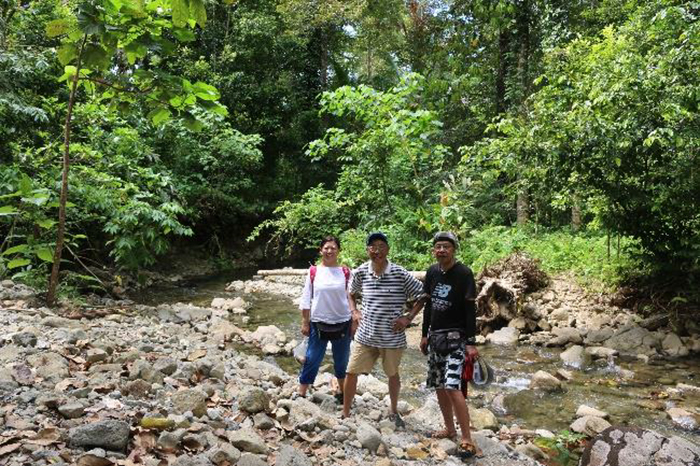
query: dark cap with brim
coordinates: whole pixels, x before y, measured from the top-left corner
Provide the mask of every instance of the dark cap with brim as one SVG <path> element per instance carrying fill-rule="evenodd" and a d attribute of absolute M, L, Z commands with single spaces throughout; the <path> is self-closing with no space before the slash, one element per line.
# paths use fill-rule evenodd
<path fill-rule="evenodd" d="M 382 241 L 388 245 L 389 244 L 387 236 L 384 233 L 380 232 L 373 232 L 368 235 L 366 243 L 367 247 L 368 246 L 374 241 L 378 239 Z"/>
<path fill-rule="evenodd" d="M 452 232 L 447 231 L 443 231 L 435 234 L 433 238 L 433 245 L 440 241 L 447 241 L 451 242 L 454 247 L 457 248 L 459 247 L 459 243 L 456 235 Z"/>

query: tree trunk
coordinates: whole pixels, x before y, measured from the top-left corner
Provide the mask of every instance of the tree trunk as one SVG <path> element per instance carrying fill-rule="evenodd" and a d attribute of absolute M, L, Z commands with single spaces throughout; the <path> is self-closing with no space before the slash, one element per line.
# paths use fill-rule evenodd
<path fill-rule="evenodd" d="M 504 28 L 499 31 L 498 54 L 498 67 L 495 84 L 496 99 L 495 100 L 497 115 L 505 112 L 506 77 L 507 69 L 507 56 L 509 41 L 508 31 Z"/>
<path fill-rule="evenodd" d="M 65 235 L 66 209 L 68 190 L 68 177 L 70 162 L 70 143 L 72 112 L 73 110 L 81 66 L 82 60 L 82 54 L 87 37 L 85 35 L 80 50 L 76 67 L 76 71 L 72 81 L 64 130 L 64 148 L 61 191 L 59 202 L 59 218 L 56 243 L 51 273 L 49 281 L 46 301 L 48 306 L 51 307 L 55 304 L 56 294 L 59 278 L 60 264 Z"/>
<path fill-rule="evenodd" d="M 580 230 L 582 225 L 581 212 L 580 200 L 578 195 L 574 194 L 572 197 L 571 222 L 572 229 L 575 233 Z"/>
<path fill-rule="evenodd" d="M 530 23 L 529 0 L 524 0 L 520 8 L 517 17 L 517 27 L 519 38 L 518 69 L 518 76 L 520 87 L 520 104 L 523 117 L 527 116 L 526 102 L 529 95 L 530 86 L 529 81 L 530 35 Z M 528 186 L 526 182 L 527 178 L 522 175 L 525 171 L 526 162 L 521 159 L 518 173 L 519 185 L 519 189 L 516 202 L 517 208 L 517 224 L 521 226 L 527 223 L 529 219 L 529 197 Z"/>

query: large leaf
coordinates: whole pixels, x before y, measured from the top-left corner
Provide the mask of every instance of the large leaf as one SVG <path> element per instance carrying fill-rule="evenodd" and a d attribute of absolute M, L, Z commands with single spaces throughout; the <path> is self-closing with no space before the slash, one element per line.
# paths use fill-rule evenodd
<path fill-rule="evenodd" d="M 195 20 L 202 28 L 205 27 L 207 16 L 206 9 L 203 0 L 190 0 L 190 7 L 191 15 Z"/>
<path fill-rule="evenodd" d="M 86 46 L 83 56 L 84 56 L 84 60 L 85 66 L 91 68 L 105 69 L 109 67 L 110 62 L 108 52 L 100 45 L 94 44 L 90 44 Z"/>
<path fill-rule="evenodd" d="M 213 86 L 200 81 L 195 83 L 193 87 L 195 91 L 195 95 L 200 99 L 208 101 L 212 101 L 216 100 L 220 98 L 220 94 L 218 90 Z"/>
<path fill-rule="evenodd" d="M 8 205 L 6 206 L 0 206 L 0 216 L 14 215 L 17 214 L 17 209 L 13 206 Z"/>
<path fill-rule="evenodd" d="M 26 244 L 20 244 L 7 249 L 1 254 L 3 255 L 7 255 L 26 252 L 28 250 L 29 246 Z"/>
<path fill-rule="evenodd" d="M 71 29 L 71 24 L 69 20 L 64 18 L 65 19 L 57 19 L 50 22 L 46 24 L 46 30 L 47 36 L 51 38 L 59 36 L 67 33 Z"/>
<path fill-rule="evenodd" d="M 172 0 L 172 21 L 174 26 L 178 27 L 182 27 L 186 26 L 189 18 L 189 0 Z"/>
<path fill-rule="evenodd" d="M 31 261 L 27 259 L 22 258 L 18 258 L 9 262 L 7 266 L 10 269 L 21 267 L 28 265 L 32 262 Z"/>
<path fill-rule="evenodd" d="M 170 119 L 171 117 L 171 112 L 168 108 L 164 107 L 159 107 L 149 112 L 148 117 L 152 120 L 153 124 L 158 125 Z"/>
<path fill-rule="evenodd" d="M 54 256 L 52 251 L 48 248 L 41 248 L 36 251 L 36 253 L 37 257 L 43 261 L 51 263 L 53 263 L 53 258 Z"/>
<path fill-rule="evenodd" d="M 59 62 L 63 65 L 67 65 L 77 58 L 78 54 L 78 49 L 74 44 L 69 43 L 65 44 L 58 48 L 57 54 Z"/>

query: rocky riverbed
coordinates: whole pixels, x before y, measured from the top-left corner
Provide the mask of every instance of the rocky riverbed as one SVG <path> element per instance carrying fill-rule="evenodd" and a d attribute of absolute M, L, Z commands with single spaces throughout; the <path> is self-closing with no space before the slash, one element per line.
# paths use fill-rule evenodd
<path fill-rule="evenodd" d="M 297 376 L 281 370 L 273 356 L 290 353 L 296 342 L 272 325 L 248 329 L 233 323 L 246 320 L 250 304 L 246 296 L 269 291 L 298 297 L 299 277 L 282 284 L 267 279 L 230 284 L 239 296 L 216 299 L 204 307 L 187 304 L 140 305 L 127 301 L 105 301 L 79 309 L 51 310 L 37 306 L 32 290 L 5 280 L 0 289 L 0 323 L 4 330 L 0 343 L 0 395 L 3 401 L 0 414 L 0 464 L 159 465 L 165 464 L 188 465 L 431 465 L 435 464 L 534 465 L 547 460 L 542 450 L 532 442 L 537 437 L 554 438 L 553 432 L 500 424 L 492 413 L 498 409 L 497 400 L 473 412 L 474 435 L 485 454 L 483 458 L 461 459 L 452 440 L 428 440 L 424 433 L 440 426 L 439 408 L 431 398 L 421 406 L 399 403 L 408 426 L 398 429 L 387 418 L 387 390 L 383 382 L 368 375 L 361 380 L 353 417 L 341 421 L 338 406 L 331 394 L 329 374 L 321 374 L 310 399 L 293 398 Z M 608 424 L 606 413 L 582 406 L 571 428 L 595 439 L 584 454 L 589 464 L 700 464 L 700 448 L 686 439 L 644 431 L 621 434 Z M 591 330 L 583 332 L 578 318 L 550 326 L 550 337 L 540 344 L 581 346 L 590 359 L 610 357 L 608 353 L 587 352 L 587 348 L 604 347 L 620 353 L 620 348 L 587 343 Z M 635 357 L 659 358 L 668 347 L 657 330 L 644 329 L 655 336 L 633 347 Z M 567 384 L 565 372 L 533 377 L 532 389 L 549 396 Z M 697 430 L 698 415 L 695 405 L 673 405 L 682 428 Z M 605 452 L 630 452 L 656 463 L 606 463 L 599 460 Z M 539 331 L 528 333 L 514 326 L 505 344 L 536 343 Z M 613 326 L 601 324 L 599 331 L 611 326 L 611 338 L 639 327 L 636 323 L 615 317 Z M 697 384 L 679 384 L 669 391 L 680 401 L 698 394 Z M 550 307 L 545 319 L 562 307 L 543 293 L 532 302 Z M 679 341 L 688 352 L 696 351 L 696 337 Z M 634 435 L 655 441 L 634 443 Z M 573 331 L 559 332 L 559 328 L 576 329 L 580 342 Z M 503 344 L 491 337 L 488 344 Z"/>

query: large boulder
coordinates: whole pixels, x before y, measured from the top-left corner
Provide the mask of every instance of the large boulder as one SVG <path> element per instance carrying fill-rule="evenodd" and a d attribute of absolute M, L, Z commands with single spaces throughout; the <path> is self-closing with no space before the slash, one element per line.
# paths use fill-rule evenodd
<path fill-rule="evenodd" d="M 697 466 L 700 462 L 700 447 L 686 440 L 676 437 L 667 438 L 655 432 L 635 427 L 629 427 L 611 426 L 603 431 L 590 442 L 584 450 L 580 460 L 579 466 Z"/>
<path fill-rule="evenodd" d="M 105 420 L 75 427 L 69 430 L 69 443 L 73 447 L 103 448 L 109 450 L 121 451 L 125 449 L 129 439 L 130 431 L 130 425 L 123 421 L 113 420 Z"/>
<path fill-rule="evenodd" d="M 656 348 L 660 343 L 658 336 L 651 332 L 641 327 L 635 326 L 629 326 L 621 329 L 610 338 L 604 342 L 604 346 L 617 350 L 621 353 L 632 354 L 652 354 L 656 353 Z"/>
<path fill-rule="evenodd" d="M 238 400 L 240 409 L 249 413 L 257 413 L 262 411 L 266 411 L 269 407 L 269 403 L 270 399 L 267 393 L 262 389 L 258 387 L 250 387 L 243 389 Z"/>
<path fill-rule="evenodd" d="M 530 388 L 534 390 L 538 390 L 550 392 L 562 390 L 562 382 L 558 379 L 552 375 L 544 371 L 540 370 L 535 373 L 532 378 L 530 382 Z"/>
<path fill-rule="evenodd" d="M 473 409 L 469 409 L 470 421 L 471 425 L 474 430 L 488 430 L 497 431 L 500 425 L 495 415 L 490 410 L 485 408 L 477 409 L 471 408 Z"/>
<path fill-rule="evenodd" d="M 680 337 L 673 333 L 669 333 L 663 340 L 661 344 L 664 355 L 665 354 L 672 357 L 680 357 L 687 356 L 689 352 L 688 348 L 684 344 Z"/>
<path fill-rule="evenodd" d="M 583 346 L 577 345 L 573 345 L 564 351 L 560 354 L 560 358 L 565 365 L 575 368 L 580 369 L 584 368 L 588 362 L 588 356 L 585 352 Z"/>
<path fill-rule="evenodd" d="M 518 344 L 519 337 L 520 333 L 516 328 L 510 327 L 504 327 L 486 336 L 487 342 L 498 345 L 509 345 L 513 346 Z"/>
<path fill-rule="evenodd" d="M 373 453 L 375 453 L 382 442 L 382 437 L 379 431 L 371 425 L 363 421 L 358 427 L 356 433 L 358 441 L 361 443 L 362 447 L 368 450 Z"/>
<path fill-rule="evenodd" d="M 572 423 L 570 427 L 573 431 L 592 437 L 602 432 L 612 425 L 610 423 L 601 417 L 589 415 L 584 415 Z"/>

